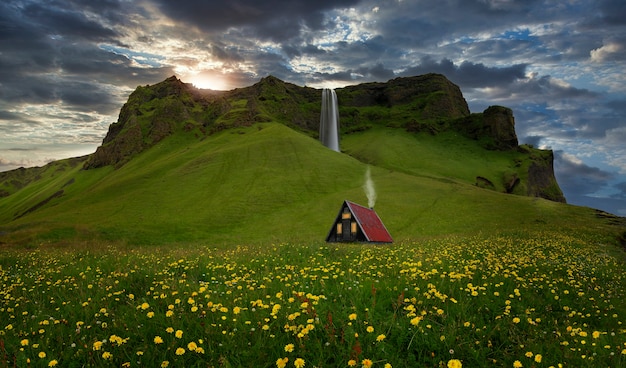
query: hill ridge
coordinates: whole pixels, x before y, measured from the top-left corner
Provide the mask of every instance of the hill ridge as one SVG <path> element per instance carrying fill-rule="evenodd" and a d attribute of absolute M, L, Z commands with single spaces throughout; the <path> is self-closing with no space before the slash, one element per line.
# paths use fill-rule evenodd
<path fill-rule="evenodd" d="M 362 176 L 368 165 L 381 192 L 378 212 L 396 240 L 408 236 L 477 231 L 484 223 L 510 229 L 529 224 L 555 224 L 566 219 L 596 219 L 598 214 L 574 207 L 561 207 L 562 193 L 554 177 L 552 152 L 517 144 L 512 111 L 506 107 L 493 106 L 481 113 L 470 113 L 459 89 L 442 75 L 436 74 L 337 88 L 342 130 L 341 153 L 331 152 L 317 141 L 321 90 L 289 84 L 269 75 L 251 86 L 223 92 L 200 90 L 173 77 L 154 85 L 138 87 L 130 96 L 96 153 L 84 157 L 53 162 L 43 167 L 0 173 L 0 235 L 18 243 L 34 239 L 99 238 L 141 243 L 168 242 L 193 242 L 202 239 L 231 242 L 234 230 L 241 239 L 293 236 L 314 238 L 316 234 L 328 232 L 326 213 L 336 214 L 338 204 L 347 199 L 363 204 Z M 296 226 L 292 220 L 296 218 L 307 219 Z M 550 204 L 537 198 L 550 199 Z"/>

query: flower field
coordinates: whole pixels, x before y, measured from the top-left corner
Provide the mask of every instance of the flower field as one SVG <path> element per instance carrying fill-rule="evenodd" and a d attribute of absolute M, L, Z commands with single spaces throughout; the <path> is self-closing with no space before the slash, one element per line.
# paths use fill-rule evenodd
<path fill-rule="evenodd" d="M 604 245 L 598 240 L 559 233 L 534 233 L 465 238 L 448 238 L 388 245 L 338 244 L 280 244 L 264 246 L 210 247 L 121 247 L 22 250 L 8 249 L 0 250 L 0 367 L 121 367 L 476 367 L 487 366 L 522 367 L 626 367 L 626 299 L 625 254 L 614 245 Z"/>

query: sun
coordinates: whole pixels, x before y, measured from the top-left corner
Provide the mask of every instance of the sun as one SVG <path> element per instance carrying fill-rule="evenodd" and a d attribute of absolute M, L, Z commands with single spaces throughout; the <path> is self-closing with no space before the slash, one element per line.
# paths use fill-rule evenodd
<path fill-rule="evenodd" d="M 224 77 L 212 75 L 212 76 L 200 74 L 194 76 L 190 76 L 191 83 L 197 88 L 202 89 L 208 89 L 212 90 L 221 91 L 228 90 L 227 82 Z"/>

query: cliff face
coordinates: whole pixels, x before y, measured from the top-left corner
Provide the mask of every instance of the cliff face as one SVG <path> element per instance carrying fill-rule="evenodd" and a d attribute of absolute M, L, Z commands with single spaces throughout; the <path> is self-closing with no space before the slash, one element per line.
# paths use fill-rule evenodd
<path fill-rule="evenodd" d="M 121 166 L 135 155 L 152 146 L 168 136 L 178 131 L 189 130 L 202 127 L 204 119 L 212 110 L 206 108 L 210 101 L 218 101 L 217 96 L 201 92 L 190 85 L 183 83 L 175 77 L 171 77 L 162 82 L 151 86 L 140 86 L 130 95 L 128 101 L 122 108 L 119 115 L 118 121 L 110 126 L 101 146 L 90 157 L 84 165 L 84 169 L 96 168 L 109 165 Z"/>
<path fill-rule="evenodd" d="M 83 169 L 90 169 L 110 165 L 120 167 L 137 154 L 175 133 L 190 133 L 200 138 L 222 130 L 269 121 L 280 122 L 313 137 L 318 135 L 322 90 L 294 85 L 270 76 L 249 87 L 223 92 L 200 90 L 173 77 L 152 86 L 140 86 L 132 93 L 120 112 L 118 121 L 110 126 L 101 146 L 84 162 Z M 404 129 L 410 132 L 424 132 L 434 135 L 444 131 L 454 131 L 479 142 L 481 146 L 489 150 L 506 151 L 519 150 L 512 110 L 505 107 L 491 106 L 481 113 L 471 114 L 459 87 L 440 74 L 429 74 L 420 76 L 393 79 L 385 83 L 366 83 L 336 89 L 339 105 L 341 132 L 345 134 L 366 130 L 378 125 Z M 524 165 L 529 171 L 509 173 L 502 179 L 505 192 L 520 194 L 520 187 L 528 189 L 525 194 L 564 202 L 564 197 L 554 177 L 551 151 L 549 156 L 528 152 L 531 164 Z M 477 185 L 490 189 L 489 179 L 477 176 Z"/>
<path fill-rule="evenodd" d="M 552 151 L 544 151 L 545 153 L 538 157 L 534 157 L 533 160 L 528 168 L 528 174 L 527 195 L 530 196 L 543 198 L 558 202 L 566 203 L 566 200 L 555 178 L 553 162 L 554 160 L 554 156 Z"/>

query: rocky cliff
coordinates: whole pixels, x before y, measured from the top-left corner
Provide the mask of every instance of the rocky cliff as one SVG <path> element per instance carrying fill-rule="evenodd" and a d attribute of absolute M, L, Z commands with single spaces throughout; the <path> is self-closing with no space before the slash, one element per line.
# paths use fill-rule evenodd
<path fill-rule="evenodd" d="M 111 125 L 103 142 L 84 164 L 84 170 L 110 165 L 118 167 L 168 136 L 178 132 L 192 134 L 201 137 L 223 130 L 268 121 L 280 122 L 314 137 L 318 135 L 321 90 L 294 85 L 270 76 L 249 87 L 223 92 L 200 90 L 173 77 L 152 86 L 140 86 L 131 95 L 121 111 L 117 122 Z M 378 125 L 405 129 L 409 132 L 435 134 L 452 130 L 479 142 L 485 149 L 505 151 L 519 149 L 513 112 L 506 107 L 492 106 L 481 113 L 471 114 L 459 87 L 440 74 L 429 74 L 420 76 L 393 79 L 385 83 L 366 83 L 337 89 L 342 135 L 366 130 Z M 551 155 L 536 154 L 534 149 L 525 148 L 532 163 L 516 170 L 528 170 L 508 174 L 503 177 L 505 192 L 520 194 L 517 188 L 522 181 L 528 195 L 564 202 L 564 197 L 554 177 Z M 489 189 L 483 177 L 476 182 Z"/>

